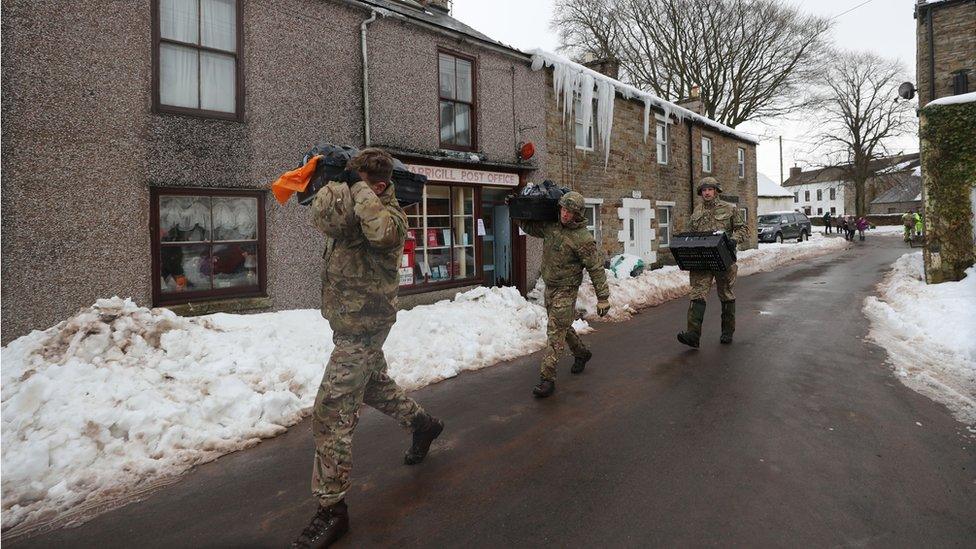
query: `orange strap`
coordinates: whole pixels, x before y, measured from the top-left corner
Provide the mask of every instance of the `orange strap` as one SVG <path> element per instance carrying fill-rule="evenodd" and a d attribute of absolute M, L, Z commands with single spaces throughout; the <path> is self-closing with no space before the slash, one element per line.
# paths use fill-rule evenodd
<path fill-rule="evenodd" d="M 272 192 L 279 203 L 283 205 L 288 201 L 295 192 L 303 192 L 307 187 L 311 178 L 315 171 L 319 160 L 323 156 L 318 155 L 311 157 L 305 165 L 293 170 L 283 173 L 271 186 Z"/>

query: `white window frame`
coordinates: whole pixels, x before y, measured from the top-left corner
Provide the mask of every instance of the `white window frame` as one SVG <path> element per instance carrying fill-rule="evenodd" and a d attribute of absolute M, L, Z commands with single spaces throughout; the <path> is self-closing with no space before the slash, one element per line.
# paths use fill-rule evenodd
<path fill-rule="evenodd" d="M 656 201 L 655 204 L 656 212 L 655 212 L 658 222 L 658 230 L 657 234 L 658 248 L 668 248 L 670 243 L 670 239 L 672 235 L 673 220 L 674 210 L 677 204 L 672 201 Z M 666 222 L 662 222 L 663 218 L 659 214 L 659 210 L 666 210 L 667 214 L 667 218 Z M 662 243 L 663 240 L 668 242 Z M 662 236 L 666 237 L 662 240 Z"/>
<path fill-rule="evenodd" d="M 593 208 L 594 214 L 593 218 L 594 220 L 594 225 L 587 225 L 586 228 L 593 236 L 595 241 L 600 244 L 602 235 L 600 214 L 600 208 L 604 201 L 602 198 L 584 198 L 585 209 Z M 583 218 L 588 219 L 585 214 Z"/>
<path fill-rule="evenodd" d="M 794 203 L 799 203 L 799 191 L 794 191 L 793 195 L 794 197 Z"/>
<path fill-rule="evenodd" d="M 709 137 L 702 137 L 701 147 L 702 157 L 702 170 L 706 173 L 712 173 L 713 169 L 713 140 Z"/>
<path fill-rule="evenodd" d="M 738 176 L 740 179 L 745 178 L 746 172 L 746 150 L 742 147 L 737 147 L 738 169 Z"/>
<path fill-rule="evenodd" d="M 818 202 L 823 200 L 823 189 L 816 189 L 816 199 Z"/>
<path fill-rule="evenodd" d="M 666 166 L 669 162 L 669 125 L 664 117 L 660 116 L 656 116 L 655 136 L 657 163 Z"/>
<path fill-rule="evenodd" d="M 595 149 L 594 129 L 596 125 L 596 108 L 592 109 L 591 115 L 592 119 L 587 138 L 588 144 L 581 145 L 578 140 L 578 134 L 577 129 L 583 125 L 581 118 L 581 101 L 579 97 L 574 98 L 574 126 L 573 130 L 575 147 L 577 150 L 592 151 Z"/>

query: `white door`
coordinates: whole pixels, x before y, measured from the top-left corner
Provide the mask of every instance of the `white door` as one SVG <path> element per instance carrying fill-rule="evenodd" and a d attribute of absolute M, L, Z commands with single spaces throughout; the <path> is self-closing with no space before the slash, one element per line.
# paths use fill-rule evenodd
<path fill-rule="evenodd" d="M 651 227 L 651 221 L 654 215 L 649 200 L 631 199 L 624 199 L 623 207 L 618 210 L 619 216 L 622 222 L 622 229 L 618 235 L 618 239 L 623 245 L 623 252 L 640 257 L 647 263 L 653 263 L 656 259 L 656 254 L 651 247 L 655 236 L 654 231 Z"/>

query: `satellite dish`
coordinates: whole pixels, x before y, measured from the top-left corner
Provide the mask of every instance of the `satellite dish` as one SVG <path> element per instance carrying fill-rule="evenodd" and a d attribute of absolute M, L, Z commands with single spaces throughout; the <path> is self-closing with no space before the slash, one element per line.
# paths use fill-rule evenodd
<path fill-rule="evenodd" d="M 902 99 L 909 100 L 913 99 L 917 90 L 911 82 L 904 82 L 899 86 L 898 90 L 898 94 Z"/>

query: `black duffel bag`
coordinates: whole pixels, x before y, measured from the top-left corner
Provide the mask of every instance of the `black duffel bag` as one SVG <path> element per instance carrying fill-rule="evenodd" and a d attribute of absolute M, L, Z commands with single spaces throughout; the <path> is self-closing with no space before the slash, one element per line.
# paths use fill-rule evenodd
<path fill-rule="evenodd" d="M 316 170 L 310 181 L 306 191 L 297 193 L 297 199 L 301 205 L 309 205 L 319 190 L 330 181 L 337 180 L 349 161 L 359 150 L 353 147 L 324 143 L 315 146 L 303 157 L 303 164 L 316 155 L 323 155 L 316 166 Z M 394 158 L 394 165 L 392 181 L 399 204 L 403 207 L 422 201 L 423 188 L 427 181 L 426 176 L 411 173 L 402 162 Z"/>
<path fill-rule="evenodd" d="M 736 260 L 736 251 L 735 246 L 726 232 L 715 233 L 711 232 L 685 232 L 673 235 L 669 244 L 669 249 L 681 270 L 696 271 L 719 271 L 723 272 L 729 270 Z"/>
<path fill-rule="evenodd" d="M 520 194 L 509 201 L 510 217 L 514 219 L 541 221 L 557 221 L 559 217 L 559 199 L 570 190 L 559 186 L 550 180 L 545 180 L 541 185 L 528 184 Z"/>

